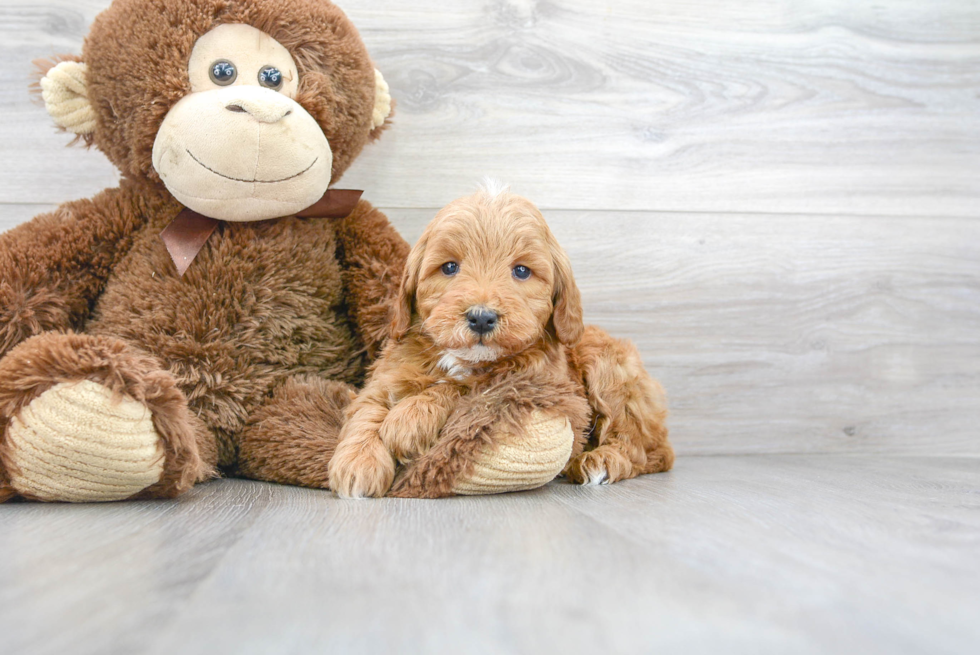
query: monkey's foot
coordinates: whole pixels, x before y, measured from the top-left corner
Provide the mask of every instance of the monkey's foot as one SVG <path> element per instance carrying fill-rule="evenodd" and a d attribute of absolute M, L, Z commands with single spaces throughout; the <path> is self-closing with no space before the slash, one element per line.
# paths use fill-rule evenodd
<path fill-rule="evenodd" d="M 20 344 L 0 360 L 0 502 L 16 495 L 33 500 L 81 502 L 173 497 L 213 474 L 214 442 L 201 421 L 192 412 L 170 373 L 161 369 L 156 359 L 117 339 L 83 334 L 42 333 Z"/>
<path fill-rule="evenodd" d="M 163 446 L 154 426 L 150 410 L 140 402 L 117 395 L 97 382 L 83 381 L 57 384 L 43 393 L 10 419 L 7 434 L 7 459 L 10 484 L 20 495 L 46 501 L 90 502 L 120 500 L 130 497 L 161 480 L 165 458 Z"/>

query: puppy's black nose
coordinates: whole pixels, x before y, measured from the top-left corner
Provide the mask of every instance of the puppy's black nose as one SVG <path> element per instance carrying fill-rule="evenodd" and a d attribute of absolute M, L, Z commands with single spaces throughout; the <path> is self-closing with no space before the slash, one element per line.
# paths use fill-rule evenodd
<path fill-rule="evenodd" d="M 497 313 L 485 308 L 473 308 L 466 313 L 469 329 L 482 336 L 494 330 L 498 319 Z"/>

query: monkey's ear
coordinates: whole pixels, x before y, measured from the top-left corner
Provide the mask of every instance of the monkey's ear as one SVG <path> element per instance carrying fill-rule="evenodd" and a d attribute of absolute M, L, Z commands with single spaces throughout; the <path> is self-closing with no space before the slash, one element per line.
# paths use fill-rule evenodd
<path fill-rule="evenodd" d="M 384 125 L 386 120 L 392 115 L 392 99 L 390 93 L 390 89 L 381 72 L 375 69 L 375 80 L 376 84 L 375 103 L 372 119 L 372 129 L 376 129 Z"/>
<path fill-rule="evenodd" d="M 65 60 L 48 69 L 40 81 L 41 95 L 49 114 L 60 128 L 82 137 L 88 137 L 94 133 L 96 126 L 96 114 L 89 100 L 87 90 L 87 68 L 84 62 L 69 60 Z M 44 65 L 38 61 L 39 67 Z"/>

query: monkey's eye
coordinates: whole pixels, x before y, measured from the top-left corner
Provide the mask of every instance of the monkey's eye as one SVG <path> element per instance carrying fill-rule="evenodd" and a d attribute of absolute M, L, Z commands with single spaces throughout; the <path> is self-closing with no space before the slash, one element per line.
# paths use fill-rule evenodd
<path fill-rule="evenodd" d="M 260 84 L 265 87 L 276 90 L 282 87 L 283 83 L 283 76 L 280 70 L 273 66 L 265 66 L 259 71 L 258 78 Z"/>
<path fill-rule="evenodd" d="M 518 265 L 513 268 L 513 273 L 514 277 L 520 280 L 526 280 L 531 276 L 532 272 L 529 268 L 523 265 Z"/>
<path fill-rule="evenodd" d="M 233 63 L 227 60 L 218 60 L 211 65 L 210 70 L 210 78 L 215 84 L 223 86 L 232 84 L 237 78 L 237 70 Z"/>
<path fill-rule="evenodd" d="M 458 263 L 450 261 L 445 263 L 441 266 L 441 270 L 444 275 L 449 276 L 453 276 L 457 274 L 459 269 Z"/>

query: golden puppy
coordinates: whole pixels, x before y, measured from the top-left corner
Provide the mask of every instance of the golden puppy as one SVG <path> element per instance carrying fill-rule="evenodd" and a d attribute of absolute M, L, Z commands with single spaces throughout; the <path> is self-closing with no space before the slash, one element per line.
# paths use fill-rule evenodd
<path fill-rule="evenodd" d="M 579 438 L 564 474 L 575 482 L 596 484 L 613 482 L 646 473 L 670 470 L 674 458 L 664 423 L 666 412 L 661 387 L 646 374 L 637 350 L 630 343 L 616 340 L 597 328 L 583 326 L 580 295 L 573 278 L 570 263 L 537 208 L 527 200 L 501 189 L 486 188 L 441 209 L 410 253 L 398 300 L 392 310 L 391 335 L 362 392 L 351 405 L 339 445 L 328 467 L 330 487 L 341 497 L 383 496 L 391 489 L 398 463 L 407 464 L 424 454 L 439 440 L 452 439 L 444 460 L 429 468 L 439 473 L 413 472 L 429 496 L 448 495 L 452 482 L 444 470 L 453 457 L 463 460 L 502 427 L 516 428 L 530 411 L 538 410 L 568 417 Z"/>

